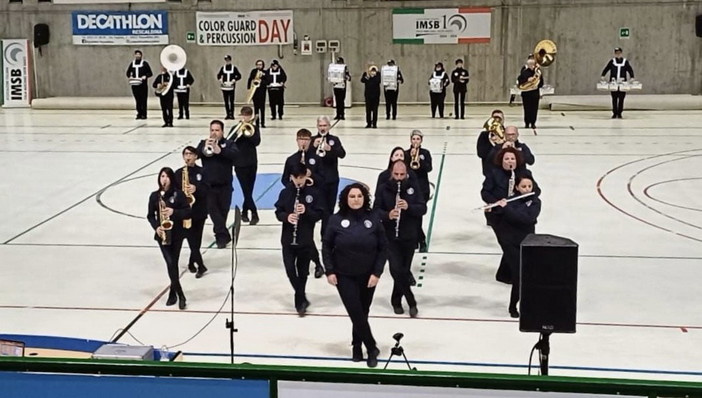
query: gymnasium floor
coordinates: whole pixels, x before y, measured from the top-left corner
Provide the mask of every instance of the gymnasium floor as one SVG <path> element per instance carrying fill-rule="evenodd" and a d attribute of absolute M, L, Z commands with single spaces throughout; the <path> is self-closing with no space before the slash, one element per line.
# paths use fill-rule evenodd
<path fill-rule="evenodd" d="M 181 256 L 182 282 L 189 302 L 187 311 L 165 306 L 166 269 L 145 218 L 148 193 L 156 188 L 156 174 L 161 166 L 181 167 L 180 149 L 205 137 L 209 120 L 224 113 L 218 108 L 193 108 L 191 121 L 176 121 L 176 129 L 162 129 L 159 111 L 151 110 L 148 121 L 134 120 L 134 111 L 62 111 L 0 110 L 0 149 L 6 165 L 0 185 L 0 333 L 67 337 L 166 347 L 171 351 L 183 350 L 186 361 L 229 361 L 227 318 L 231 251 L 206 248 L 214 243 L 210 227 L 206 227 L 204 257 L 210 272 L 200 280 L 187 272 Z M 543 191 L 543 208 L 536 231 L 570 238 L 579 243 L 578 329 L 576 334 L 551 337 L 551 374 L 702 381 L 702 311 L 699 303 L 702 250 L 702 112 L 624 112 L 624 120 L 611 120 L 608 112 L 540 112 L 537 137 L 527 129 L 520 136 L 534 151 L 537 163 L 531 168 Z M 349 154 L 340 162 L 342 176 L 374 185 L 393 145 L 408 146 L 410 130 L 417 128 L 425 132 L 425 145 L 433 154 L 436 191 L 424 224 L 430 238 L 429 254 L 416 256 L 413 268 L 421 286 L 415 287 L 420 313 L 418 319 L 394 315 L 388 300 L 392 284 L 388 271 L 381 280 L 371 312 L 371 325 L 381 348 L 381 360 L 388 357 L 394 332 L 404 332 L 402 343 L 410 360 L 418 369 L 526 374 L 529 352 L 539 336 L 521 333 L 507 311 L 509 287 L 494 281 L 500 251 L 479 210 L 482 177 L 475 149 L 476 136 L 491 109 L 469 106 L 467 120 L 430 119 L 428 107 L 401 106 L 398 121 L 379 120 L 379 130 L 364 129 L 363 109 L 356 105 L 335 129 Z M 281 187 L 276 179 L 285 157 L 295 151 L 294 132 L 302 126 L 314 131 L 316 114 L 334 115 L 330 109 L 287 107 L 284 121 L 268 121 L 259 150 L 259 178 L 255 195 L 262 208 L 260 226 L 242 226 L 235 283 L 235 362 L 350 367 L 366 367 L 350 361 L 350 324 L 335 290 L 323 280 L 309 279 L 310 315 L 299 319 L 292 305 L 292 291 L 283 271 L 279 243 L 280 226 L 270 208 Z M 508 124 L 521 125 L 521 107 L 505 108 Z M 405 365 L 394 360 L 390 367 L 401 369 Z"/>

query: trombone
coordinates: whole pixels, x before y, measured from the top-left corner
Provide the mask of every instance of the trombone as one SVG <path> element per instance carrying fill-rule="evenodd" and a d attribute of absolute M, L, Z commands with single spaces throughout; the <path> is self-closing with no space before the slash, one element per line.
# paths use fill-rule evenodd
<path fill-rule="evenodd" d="M 247 122 L 243 120 L 239 121 L 239 123 L 232 127 L 227 136 L 227 140 L 233 140 L 235 142 L 243 136 L 248 138 L 253 136 L 255 133 L 255 124 L 258 119 L 258 115 L 256 115 L 253 120 Z"/>
<path fill-rule="evenodd" d="M 256 91 L 259 87 L 261 83 L 263 76 L 263 71 L 259 70 L 251 84 L 250 88 L 248 92 L 246 103 L 251 103 L 251 102 Z"/>

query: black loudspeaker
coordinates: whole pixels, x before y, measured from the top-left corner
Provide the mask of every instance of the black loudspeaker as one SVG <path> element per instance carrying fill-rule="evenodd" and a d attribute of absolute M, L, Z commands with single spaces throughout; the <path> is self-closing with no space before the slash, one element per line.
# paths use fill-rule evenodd
<path fill-rule="evenodd" d="M 34 47 L 37 48 L 44 45 L 48 44 L 50 40 L 50 35 L 49 26 L 46 24 L 35 24 L 34 27 Z"/>
<path fill-rule="evenodd" d="M 570 239 L 551 235 L 532 234 L 526 237 L 521 244 L 520 278 L 520 315 L 519 326 L 521 332 L 556 333 L 576 333 L 577 276 L 578 245 Z"/>
<path fill-rule="evenodd" d="M 695 23 L 696 31 L 696 36 L 698 37 L 702 37 L 702 15 L 698 15 L 696 18 L 696 25 Z"/>

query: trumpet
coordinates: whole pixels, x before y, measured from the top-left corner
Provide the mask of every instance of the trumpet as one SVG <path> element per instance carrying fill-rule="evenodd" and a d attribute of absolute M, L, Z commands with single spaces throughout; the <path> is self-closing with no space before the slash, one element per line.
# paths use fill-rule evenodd
<path fill-rule="evenodd" d="M 161 235 L 162 241 L 162 245 L 166 246 L 171 244 L 171 231 L 173 227 L 173 222 L 171 221 L 169 216 L 165 214 L 166 210 L 166 204 L 162 196 L 159 199 L 159 216 L 160 226 L 163 230 L 163 234 Z"/>
<path fill-rule="evenodd" d="M 255 124 L 258 118 L 257 114 L 254 119 L 248 122 L 242 120 L 236 125 L 231 129 L 227 136 L 227 140 L 233 140 L 235 142 L 243 136 L 248 138 L 253 136 L 255 133 Z"/>
<path fill-rule="evenodd" d="M 413 144 L 414 153 L 411 155 L 410 168 L 414 170 L 416 170 L 420 168 L 421 167 L 419 154 L 420 156 L 420 151 L 421 145 L 415 145 Z"/>
<path fill-rule="evenodd" d="M 399 207 L 399 202 L 401 199 L 401 181 L 397 181 L 396 205 L 394 209 L 398 210 L 398 216 L 396 220 L 395 231 L 395 239 L 399 239 L 399 235 L 401 216 L 401 210 Z"/>
<path fill-rule="evenodd" d="M 208 157 L 209 157 L 213 156 L 214 152 L 214 146 L 218 144 L 218 140 L 216 140 L 212 138 L 208 139 L 203 151 L 203 154 Z"/>
<path fill-rule="evenodd" d="M 325 147 L 327 143 L 327 134 L 323 135 L 320 141 L 316 151 L 316 155 L 321 158 L 325 157 L 326 155 L 326 150 L 324 149 L 324 145 Z"/>
<path fill-rule="evenodd" d="M 190 207 L 192 208 L 196 200 L 194 195 L 189 192 L 190 183 L 189 174 L 189 170 L 187 165 L 184 165 L 182 173 L 182 188 L 184 193 L 186 197 L 186 200 Z M 183 222 L 183 227 L 186 229 L 190 229 L 192 226 L 192 219 L 184 219 Z"/>

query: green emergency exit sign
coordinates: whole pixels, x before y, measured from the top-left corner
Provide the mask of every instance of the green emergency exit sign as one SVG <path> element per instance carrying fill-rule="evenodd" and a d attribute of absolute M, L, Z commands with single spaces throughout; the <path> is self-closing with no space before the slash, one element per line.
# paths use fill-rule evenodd
<path fill-rule="evenodd" d="M 629 39 L 630 37 L 630 28 L 626 27 L 623 27 L 619 29 L 619 35 L 620 39 Z"/>
<path fill-rule="evenodd" d="M 195 32 L 186 32 L 186 42 L 191 43 L 195 43 L 196 41 L 196 39 Z"/>

